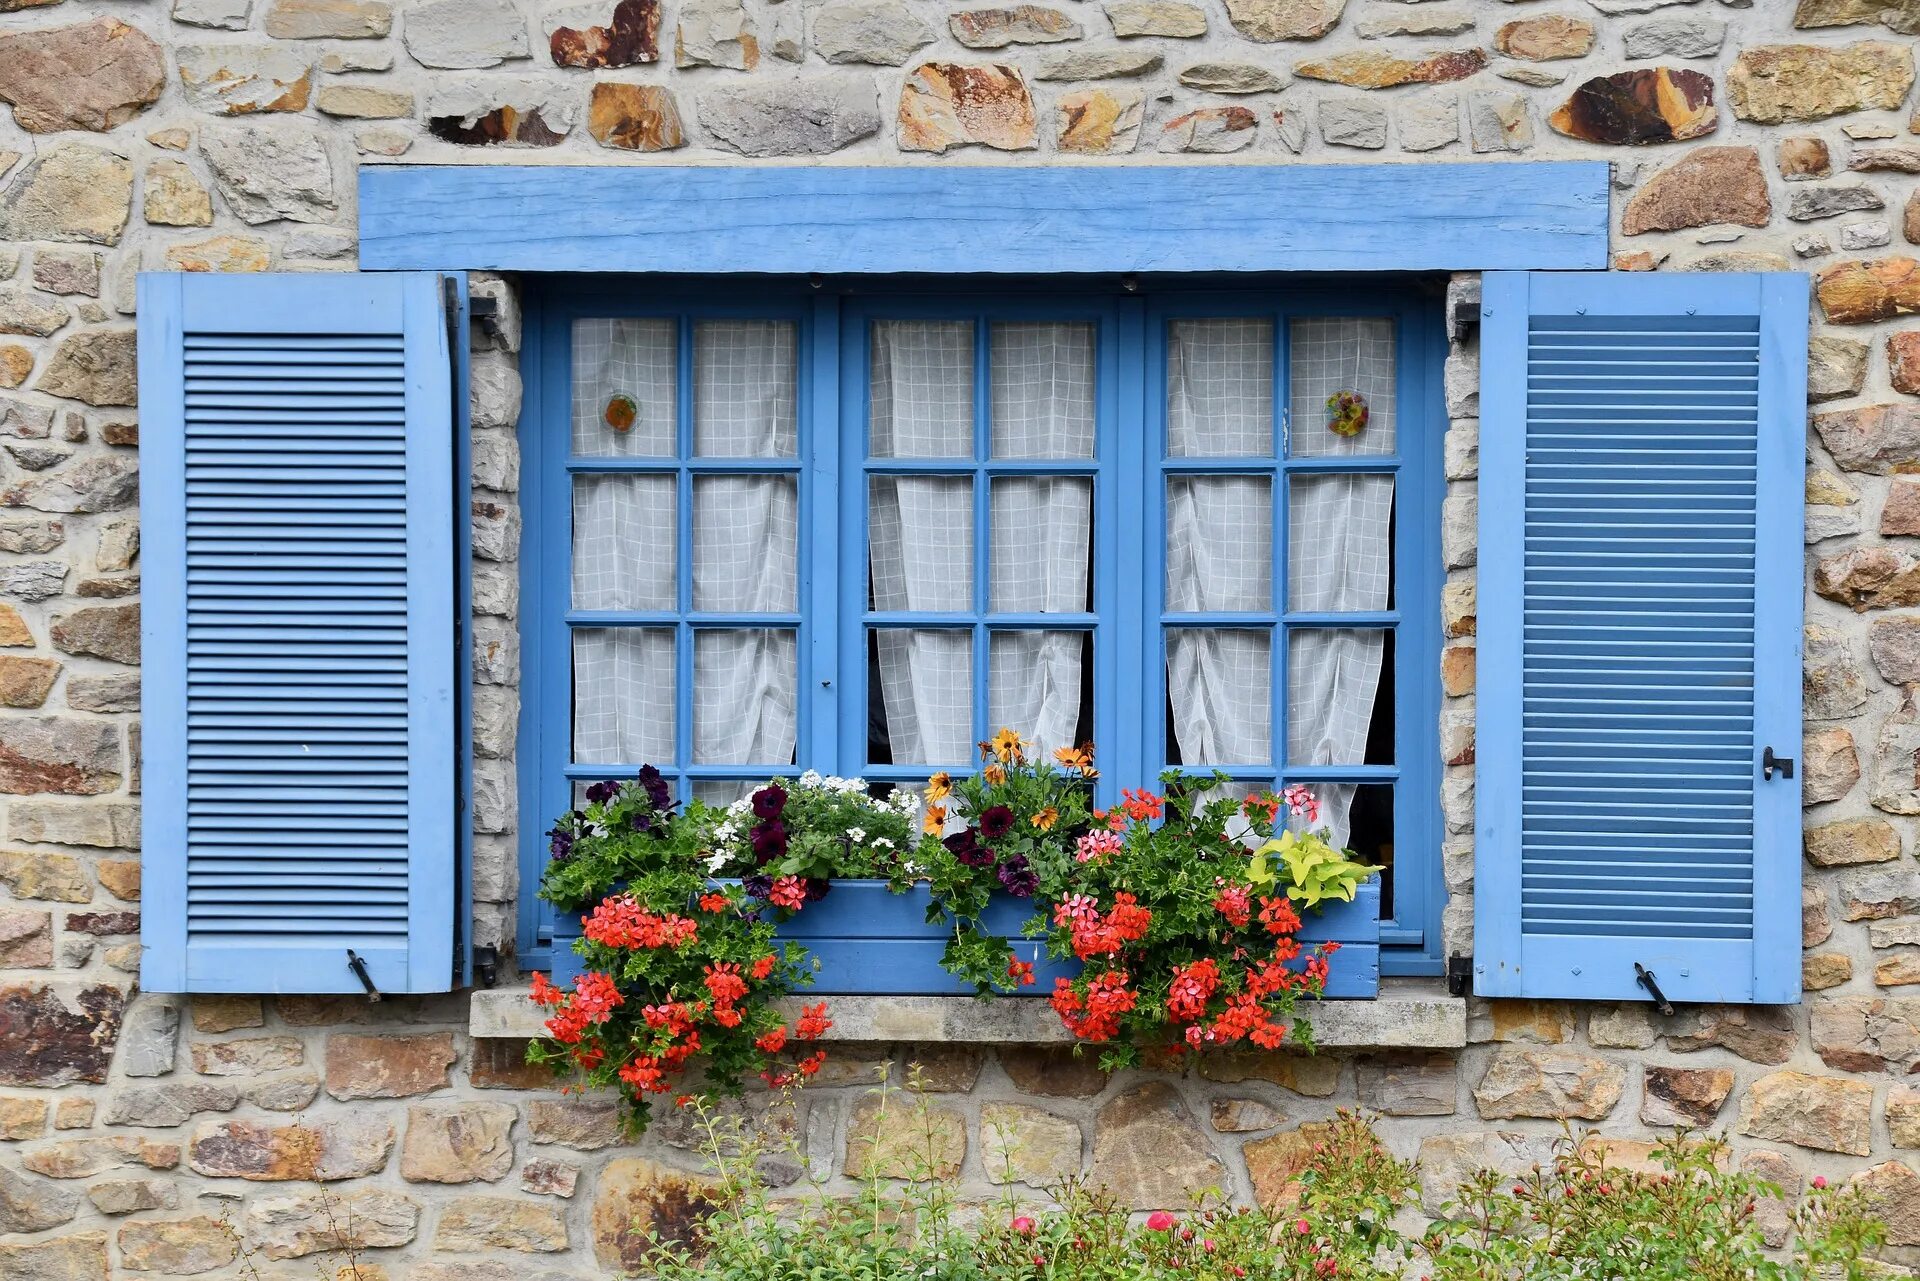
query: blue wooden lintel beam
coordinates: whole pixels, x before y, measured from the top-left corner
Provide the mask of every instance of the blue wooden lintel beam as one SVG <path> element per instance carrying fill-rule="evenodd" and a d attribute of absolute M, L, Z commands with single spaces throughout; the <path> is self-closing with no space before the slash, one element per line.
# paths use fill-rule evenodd
<path fill-rule="evenodd" d="M 1603 162 L 1568 162 L 1310 165 L 968 166 L 363 166 L 359 172 L 360 254 L 364 269 L 461 269 L 635 273 L 865 273 L 1316 272 L 1606 268 L 1608 257 L 1608 166 Z"/>

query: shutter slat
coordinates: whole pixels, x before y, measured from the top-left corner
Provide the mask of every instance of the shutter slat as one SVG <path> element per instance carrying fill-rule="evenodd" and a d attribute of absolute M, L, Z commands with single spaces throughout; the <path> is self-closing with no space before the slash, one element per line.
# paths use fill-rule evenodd
<path fill-rule="evenodd" d="M 362 955 L 382 992 L 434 992 L 450 986 L 458 808 L 452 763 L 460 750 L 453 608 L 456 562 L 459 409 L 440 276 L 416 273 L 385 276 L 146 277 L 141 284 L 144 550 L 149 601 L 146 664 L 147 875 L 145 985 L 158 991 L 359 992 L 346 953 Z"/>
<path fill-rule="evenodd" d="M 1794 756 L 1799 738 L 1800 469 L 1804 435 L 1805 277 L 1489 273 L 1483 284 L 1476 827 L 1476 989 L 1491 996 L 1645 1000 L 1631 967 L 1643 963 L 1672 1000 L 1783 1001 L 1798 995 L 1798 809 L 1797 784 L 1759 779 L 1761 748 Z"/>

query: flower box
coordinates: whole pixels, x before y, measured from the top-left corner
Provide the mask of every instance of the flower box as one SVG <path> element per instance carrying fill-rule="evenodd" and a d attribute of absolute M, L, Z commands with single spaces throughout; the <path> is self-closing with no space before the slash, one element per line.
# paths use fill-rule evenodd
<path fill-rule="evenodd" d="M 780 925 L 779 936 L 804 946 L 820 963 L 810 995 L 973 995 L 973 989 L 945 971 L 939 964 L 949 931 L 926 921 L 929 896 L 924 886 L 897 895 L 879 880 L 838 880 L 829 894 Z M 1331 959 L 1326 998 L 1367 1000 L 1378 994 L 1380 887 L 1376 877 L 1359 885 L 1353 903 L 1332 902 L 1322 911 L 1303 911 L 1302 946 L 1333 941 L 1343 946 Z M 1020 990 L 1024 996 L 1051 995 L 1055 978 L 1077 973 L 1077 963 L 1047 959 L 1044 939 L 1022 936 L 1022 927 L 1035 910 L 1031 900 L 996 893 L 988 909 L 984 925 L 1008 938 L 1015 956 L 1034 963 L 1036 983 Z M 570 947 L 579 930 L 579 916 L 564 913 L 555 934 L 553 983 L 569 985 L 581 966 Z"/>

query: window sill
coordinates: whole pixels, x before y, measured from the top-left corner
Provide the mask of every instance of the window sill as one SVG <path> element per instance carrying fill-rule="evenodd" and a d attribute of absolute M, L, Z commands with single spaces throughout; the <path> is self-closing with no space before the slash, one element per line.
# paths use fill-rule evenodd
<path fill-rule="evenodd" d="M 983 1002 L 969 997 L 826 997 L 834 1024 L 824 1040 L 846 1042 L 1025 1044 L 1070 1044 L 1072 1039 L 1044 1000 L 1023 997 Z M 1375 1000 L 1327 1001 L 1306 1009 L 1317 1043 L 1322 1049 L 1345 1050 L 1395 1048 L 1448 1049 L 1466 1046 L 1466 1000 L 1448 996 L 1438 980 L 1388 980 Z M 542 1035 L 542 1016 L 521 987 L 472 993 L 469 1035 L 481 1038 L 523 1038 Z"/>

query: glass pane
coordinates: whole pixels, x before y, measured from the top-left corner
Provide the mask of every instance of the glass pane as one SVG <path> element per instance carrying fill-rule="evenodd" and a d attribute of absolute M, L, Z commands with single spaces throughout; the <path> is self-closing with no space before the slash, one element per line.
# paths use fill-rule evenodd
<path fill-rule="evenodd" d="M 1056 749 L 1093 740 L 1091 647 L 1088 633 L 1057 631 L 1002 631 L 991 634 L 989 653 L 989 729 L 1011 728 L 1036 745 L 1043 760 Z"/>
<path fill-rule="evenodd" d="M 722 808 L 749 796 L 761 787 L 765 779 L 753 780 L 702 780 L 694 782 L 691 789 L 694 796 L 709 805 Z"/>
<path fill-rule="evenodd" d="M 1168 456 L 1272 457 L 1274 450 L 1274 325 L 1268 318 L 1177 320 L 1170 323 L 1168 338 Z"/>
<path fill-rule="evenodd" d="M 973 608 L 973 482 L 971 477 L 874 477 L 870 486 L 869 538 L 873 609 L 879 610 L 969 610 Z"/>
<path fill-rule="evenodd" d="M 1293 456 L 1388 455 L 1395 450 L 1395 322 L 1390 318 L 1346 318 L 1314 317 L 1294 319 L 1290 325 L 1290 445 Z"/>
<path fill-rule="evenodd" d="M 943 458 L 974 456 L 974 335 L 971 321 L 888 320 L 875 322 L 872 328 L 871 359 L 870 455 L 874 457 Z"/>
<path fill-rule="evenodd" d="M 674 748 L 675 640 L 671 629 L 609 628 L 581 628 L 573 631 L 573 759 L 576 763 L 637 765 L 672 761 Z"/>
<path fill-rule="evenodd" d="M 1094 452 L 1095 392 L 1094 356 L 1095 328 L 1091 323 L 996 323 L 991 328 L 991 441 L 993 457 L 1012 459 L 1055 458 L 1091 458 Z"/>
<path fill-rule="evenodd" d="M 572 604 L 578 610 L 667 610 L 675 607 L 676 481 L 671 475 L 607 475 L 575 475 L 574 480 L 572 545 Z"/>
<path fill-rule="evenodd" d="M 794 457 L 797 453 L 795 331 L 792 322 L 759 320 L 717 320 L 697 322 L 694 327 L 694 445 L 696 455 L 724 457 Z"/>
<path fill-rule="evenodd" d="M 1270 763 L 1272 755 L 1271 708 L 1271 636 L 1266 630 L 1206 628 L 1202 629 L 1168 629 L 1166 662 L 1173 727 L 1182 765 L 1221 766 Z"/>
<path fill-rule="evenodd" d="M 967 768 L 974 761 L 972 633 L 969 629 L 933 630 L 875 629 L 873 636 L 869 689 L 869 750 L 874 763 L 912 763 Z"/>
<path fill-rule="evenodd" d="M 582 319 L 574 322 L 572 334 L 572 448 L 576 456 L 672 457 L 676 451 L 676 322 L 669 319 Z"/>
<path fill-rule="evenodd" d="M 693 752 L 695 764 L 750 764 L 785 765 L 793 762 L 796 737 L 797 670 L 795 633 L 791 630 L 753 629 L 701 630 L 694 635 Z"/>
<path fill-rule="evenodd" d="M 1167 489 L 1166 602 L 1171 612 L 1272 609 L 1274 563 L 1271 479 L 1257 476 L 1198 476 L 1170 478 Z"/>
<path fill-rule="evenodd" d="M 1381 878 L 1383 920 L 1393 917 L 1394 807 L 1394 786 L 1390 783 L 1370 783 L 1362 784 L 1315 782 L 1307 785 L 1319 802 L 1319 816 L 1314 828 L 1327 831 L 1334 846 L 1353 850 L 1361 863 L 1386 869 Z M 1289 820 L 1296 827 L 1305 825 L 1302 819 Z"/>
<path fill-rule="evenodd" d="M 1289 642 L 1287 723 L 1288 763 L 1296 765 L 1340 765 L 1369 763 L 1368 749 L 1386 650 L 1384 630 L 1301 629 L 1292 632 Z"/>
<path fill-rule="evenodd" d="M 797 549 L 797 483 L 793 476 L 698 476 L 693 483 L 693 609 L 712 612 L 791 612 L 797 608 L 796 579 Z"/>
<path fill-rule="evenodd" d="M 1088 594 L 1092 535 L 1090 478 L 996 478 L 991 485 L 990 550 L 989 574 L 991 610 L 1021 612 L 1076 612 L 1090 609 Z"/>
<path fill-rule="evenodd" d="M 1387 609 L 1392 579 L 1392 523 L 1395 481 L 1392 475 L 1329 474 L 1294 477 L 1290 483 L 1288 601 L 1290 610 L 1307 612 Z"/>

